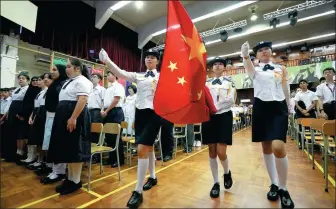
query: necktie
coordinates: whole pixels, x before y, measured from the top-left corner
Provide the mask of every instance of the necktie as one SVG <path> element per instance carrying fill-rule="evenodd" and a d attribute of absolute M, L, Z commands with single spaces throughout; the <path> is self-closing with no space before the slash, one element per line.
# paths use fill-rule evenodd
<path fill-rule="evenodd" d="M 72 79 L 62 87 L 63 90 L 67 88 L 66 87 L 74 80 Z"/>
<path fill-rule="evenodd" d="M 221 85 L 223 83 L 219 80 L 221 79 L 216 78 L 218 79 L 215 79 L 212 83 L 212 85 L 217 85 L 215 84 Z"/>
<path fill-rule="evenodd" d="M 274 67 L 268 64 L 266 64 L 263 69 L 263 71 L 272 70 L 274 70 Z"/>
<path fill-rule="evenodd" d="M 14 92 L 14 94 L 18 94 L 20 92 L 21 88 L 20 88 Z"/>
<path fill-rule="evenodd" d="M 152 76 L 150 77 L 155 77 L 154 73 L 152 71 L 148 71 L 145 76 L 145 77 Z"/>

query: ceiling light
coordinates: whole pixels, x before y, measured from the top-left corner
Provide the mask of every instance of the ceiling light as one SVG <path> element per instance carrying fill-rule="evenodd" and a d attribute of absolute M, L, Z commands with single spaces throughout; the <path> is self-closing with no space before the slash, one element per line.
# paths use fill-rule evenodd
<path fill-rule="evenodd" d="M 274 56 L 276 56 L 276 53 L 274 52 L 271 54 Z"/>
<path fill-rule="evenodd" d="M 228 38 L 228 34 L 226 30 L 225 30 L 221 32 L 220 33 L 220 38 L 222 42 L 226 42 L 226 41 Z"/>
<path fill-rule="evenodd" d="M 258 28 L 254 30 L 249 31 L 239 34 L 232 35 L 227 39 L 232 39 L 237 38 L 248 35 L 264 31 L 272 29 L 272 28 L 266 26 L 262 28 Z M 297 23 L 298 22 L 302 22 L 313 19 L 324 16 L 325 16 L 336 13 L 335 12 L 335 10 L 331 10 L 320 14 L 315 14 L 317 15 L 310 16 L 303 18 L 298 19 Z M 288 20 L 287 22 L 279 23 L 281 24 L 277 25 L 277 28 L 281 27 L 288 26 L 290 22 Z M 206 42 L 206 45 L 208 45 L 220 42 L 222 40 L 219 39 L 215 40 Z"/>
<path fill-rule="evenodd" d="M 280 24 L 280 19 L 275 17 L 269 22 L 271 23 L 269 23 L 271 27 L 276 28 L 277 24 Z"/>
<path fill-rule="evenodd" d="M 120 1 L 118 2 L 109 8 L 112 9 L 110 10 L 116 11 L 123 7 L 132 2 L 133 1 Z"/>
<path fill-rule="evenodd" d="M 215 16 L 226 13 L 233 10 L 240 8 L 253 3 L 258 2 L 256 1 L 243 1 L 241 2 L 224 8 L 210 13 L 193 19 L 192 22 L 195 23 L 203 20 L 208 19 Z M 162 30 L 155 32 L 152 34 L 151 35 L 152 37 L 160 35 L 166 32 L 166 29 L 162 29 Z"/>
<path fill-rule="evenodd" d="M 298 43 L 303 42 L 319 39 L 328 37 L 336 35 L 336 33 L 328 33 L 330 34 L 318 35 L 320 36 L 315 36 L 308 38 L 298 40 L 289 42 L 282 43 L 273 45 L 272 48 L 278 48 L 284 46 Z M 220 57 L 228 57 L 232 56 L 239 55 L 241 54 L 240 50 L 239 52 L 232 53 L 224 55 L 217 56 Z M 213 57 L 209 57 L 208 60 L 215 58 Z M 249 50 L 249 52 L 252 52 L 252 50 Z"/>
<path fill-rule="evenodd" d="M 143 1 L 135 1 L 135 5 L 137 9 L 141 9 L 143 6 Z"/>
<path fill-rule="evenodd" d="M 258 20 L 257 19 L 258 17 L 255 13 L 255 11 L 252 11 L 252 15 L 250 19 L 252 21 Z"/>

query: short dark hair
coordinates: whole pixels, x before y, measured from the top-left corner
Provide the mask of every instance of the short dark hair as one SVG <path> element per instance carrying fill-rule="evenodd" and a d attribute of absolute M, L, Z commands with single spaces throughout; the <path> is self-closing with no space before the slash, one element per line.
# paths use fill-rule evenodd
<path fill-rule="evenodd" d="M 131 88 L 136 95 L 137 91 L 137 87 L 136 86 L 132 84 L 133 85 L 128 86 L 127 90 L 128 89 L 130 89 Z"/>
<path fill-rule="evenodd" d="M 83 61 L 81 61 L 77 58 L 71 58 L 70 61 L 71 65 L 76 66 L 74 67 L 79 67 L 82 75 L 83 76 L 90 80 L 91 79 L 89 73 L 89 71 L 86 65 L 81 62 Z"/>
<path fill-rule="evenodd" d="M 327 67 L 329 68 L 325 68 L 323 71 L 323 75 L 325 71 L 329 71 L 329 70 L 335 73 L 335 69 L 332 67 Z"/>
<path fill-rule="evenodd" d="M 327 79 L 324 77 L 322 77 L 318 80 L 321 82 Z"/>
<path fill-rule="evenodd" d="M 304 83 L 308 84 L 307 80 L 303 79 L 302 78 L 299 82 L 299 84 L 302 82 L 306 82 Z"/>
<path fill-rule="evenodd" d="M 30 78 L 28 74 L 28 72 L 20 72 L 17 77 L 19 79 L 20 76 L 24 76 L 29 82 Z"/>
<path fill-rule="evenodd" d="M 106 75 L 111 74 L 116 78 L 117 81 L 118 79 L 118 78 L 112 71 L 108 70 L 106 74 Z"/>
<path fill-rule="evenodd" d="M 92 76 L 96 75 L 94 76 L 97 76 L 101 81 L 103 79 L 102 75 L 98 73 L 92 73 L 91 77 Z"/>

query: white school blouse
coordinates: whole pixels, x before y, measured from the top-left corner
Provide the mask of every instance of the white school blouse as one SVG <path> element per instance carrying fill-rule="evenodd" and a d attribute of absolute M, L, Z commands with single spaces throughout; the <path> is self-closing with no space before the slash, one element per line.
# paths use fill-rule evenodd
<path fill-rule="evenodd" d="M 78 76 L 74 78 L 72 78 L 66 82 L 64 84 L 60 92 L 59 97 L 59 101 L 76 101 L 78 100 L 78 96 L 89 96 L 92 91 L 93 87 L 93 84 L 85 77 L 81 75 Z"/>
<path fill-rule="evenodd" d="M 285 97 L 282 86 L 282 79 L 283 73 L 280 65 L 274 64 L 273 62 L 269 62 L 269 63 L 259 63 L 259 66 L 255 66 L 255 73 L 251 75 L 249 72 L 249 76 L 253 79 L 254 91 L 254 97 L 258 98 L 263 101 L 281 101 L 285 100 Z M 272 70 L 268 70 L 264 71 L 263 68 L 266 64 L 268 64 L 274 67 L 274 69 Z"/>
<path fill-rule="evenodd" d="M 29 87 L 29 85 L 27 85 L 23 87 L 19 87 L 15 89 L 12 93 L 12 101 L 23 101 L 25 95 Z M 17 91 L 20 89 L 20 90 L 18 93 Z"/>
<path fill-rule="evenodd" d="M 132 72 L 128 72 L 124 70 L 113 71 L 114 74 L 122 79 L 127 80 L 133 83 L 137 83 L 137 89 L 136 108 L 139 109 L 144 109 L 148 108 L 150 109 L 154 109 L 153 104 L 154 97 L 156 88 L 159 78 L 159 74 L 156 69 L 151 70 L 153 71 L 154 77 L 151 76 L 145 77 L 145 74 L 143 74 Z M 149 71 L 147 70 L 146 74 Z"/>
<path fill-rule="evenodd" d="M 104 99 L 104 108 L 108 108 L 111 104 L 113 101 L 115 96 L 121 97 L 120 98 L 118 102 L 115 107 L 122 107 L 125 96 L 125 88 L 118 82 L 116 81 L 112 83 L 112 85 L 108 88 L 107 88 Z"/>
<path fill-rule="evenodd" d="M 222 84 L 214 84 L 213 86 L 212 82 L 216 80 L 217 78 L 213 78 L 207 81 L 206 85 L 209 89 L 216 108 L 219 111 L 215 114 L 222 114 L 222 113 L 230 111 L 234 104 L 235 89 L 230 81 L 227 77 L 222 76 L 218 78 Z"/>

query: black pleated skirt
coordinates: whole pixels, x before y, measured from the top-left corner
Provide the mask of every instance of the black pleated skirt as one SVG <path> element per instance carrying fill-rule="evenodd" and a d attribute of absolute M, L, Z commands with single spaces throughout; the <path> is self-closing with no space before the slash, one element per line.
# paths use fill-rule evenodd
<path fill-rule="evenodd" d="M 34 124 L 31 126 L 30 131 L 30 135 L 28 139 L 28 144 L 31 145 L 35 145 L 42 146 L 43 141 L 44 137 L 45 124 L 46 118 L 46 110 L 44 105 L 42 106 L 40 106 L 35 112 L 35 108 L 34 111 L 35 117 Z"/>
<path fill-rule="evenodd" d="M 202 123 L 202 134 L 203 144 L 207 144 L 222 143 L 228 145 L 232 145 L 232 136 L 233 116 L 232 111 L 228 111 L 221 114 L 211 115 L 210 116 L 210 120 L 206 122 Z"/>
<path fill-rule="evenodd" d="M 77 103 L 77 101 L 60 101 L 56 111 L 52 129 L 49 148 L 48 153 L 48 161 L 55 163 L 66 163 L 85 162 L 89 161 L 91 152 L 91 147 L 90 138 L 91 134 L 90 129 L 90 113 L 86 105 L 83 110 L 77 119 L 75 131 L 74 129 L 71 133 L 67 130 L 67 121 L 71 117 Z"/>
<path fill-rule="evenodd" d="M 22 101 L 18 101 L 14 100 L 11 104 L 8 113 L 8 126 L 11 140 L 16 140 L 27 139 L 29 134 L 29 126 L 28 121 L 27 119 L 21 120 L 20 120 L 15 116 L 21 111 L 22 105 Z"/>
<path fill-rule="evenodd" d="M 255 98 L 253 106 L 252 123 L 252 142 L 259 142 L 277 140 L 281 140 L 286 142 L 286 137 L 288 126 L 288 110 L 287 106 L 286 101 L 263 101 L 258 98 Z"/>

